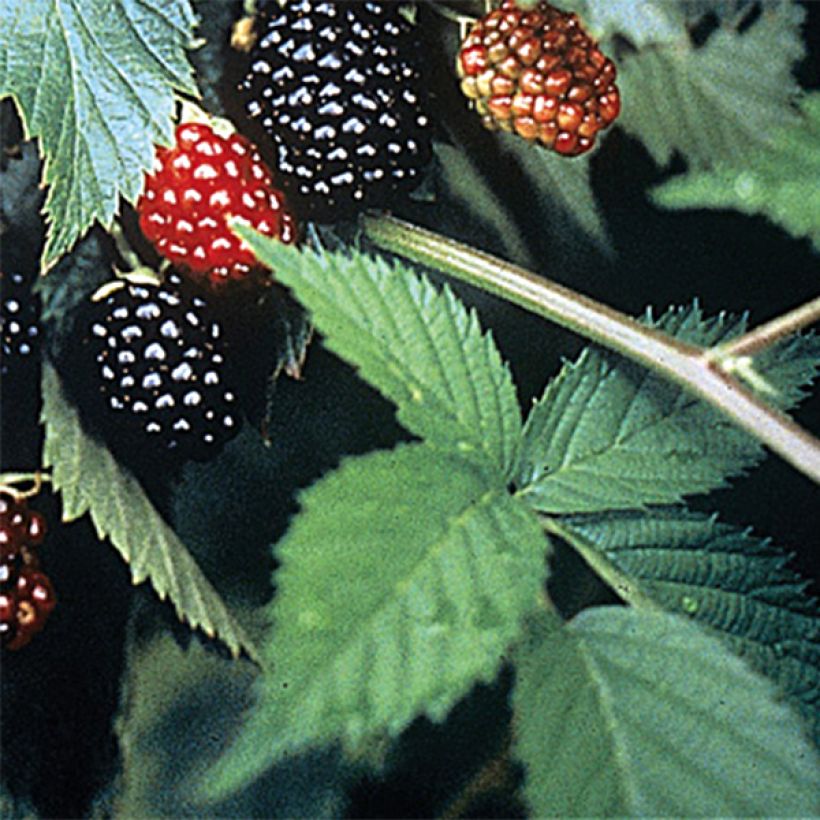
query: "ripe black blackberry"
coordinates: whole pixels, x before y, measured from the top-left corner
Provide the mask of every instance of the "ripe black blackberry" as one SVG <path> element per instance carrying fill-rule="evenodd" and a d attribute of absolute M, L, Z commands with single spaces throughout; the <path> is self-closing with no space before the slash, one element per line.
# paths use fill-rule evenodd
<path fill-rule="evenodd" d="M 248 114 L 260 124 L 276 146 L 276 171 L 292 205 L 305 218 L 331 223 L 355 215 L 366 207 L 385 207 L 395 195 L 413 190 L 431 154 L 431 127 L 423 108 L 425 87 L 420 68 L 420 47 L 412 25 L 399 13 L 397 2 L 325 2 L 318 0 L 296 0 L 281 7 L 274 1 L 267 4 L 258 21 L 258 42 L 252 51 L 248 71 L 239 88 Z"/>
<path fill-rule="evenodd" d="M 226 383 L 222 327 L 198 292 L 173 273 L 163 285 L 127 283 L 117 287 L 98 301 L 90 303 L 90 315 L 83 316 L 87 330 L 83 342 L 83 355 L 91 360 L 96 414 L 112 442 L 136 453 L 170 456 L 173 461 L 210 459 L 240 430 L 241 422 L 234 395 Z"/>
<path fill-rule="evenodd" d="M 2 337 L 2 349 L 0 355 L 0 373 L 4 378 L 13 370 L 33 359 L 38 354 L 40 342 L 39 317 L 39 300 L 32 292 L 33 276 L 27 276 L 15 271 L 0 271 L 0 292 L 2 296 L 0 310 L 0 337 Z"/>

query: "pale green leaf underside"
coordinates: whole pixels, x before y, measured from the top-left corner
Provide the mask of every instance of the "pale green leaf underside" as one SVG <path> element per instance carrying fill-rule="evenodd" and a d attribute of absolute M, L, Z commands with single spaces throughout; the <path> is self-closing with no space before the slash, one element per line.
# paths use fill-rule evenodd
<path fill-rule="evenodd" d="M 820 762 L 804 734 L 798 718 L 779 700 L 772 684 L 756 674 L 715 639 L 678 616 L 606 606 L 585 611 L 559 631 L 535 636 L 519 657 L 517 683 L 513 701 L 518 727 L 515 753 L 526 769 L 525 794 L 534 816 L 680 816 L 815 816 L 820 809 Z"/>
<path fill-rule="evenodd" d="M 73 520 L 89 512 L 100 537 L 109 539 L 128 564 L 135 584 L 148 579 L 161 599 L 169 598 L 181 619 L 212 637 L 216 636 L 237 656 L 242 650 L 255 659 L 257 652 L 188 551 L 154 508 L 135 478 L 118 465 L 107 449 L 84 432 L 76 410 L 65 398 L 57 375 L 51 366 L 44 364 L 42 385 L 43 399 L 42 419 L 45 426 L 43 465 L 51 468 L 52 484 L 61 493 L 64 520 Z"/>
<path fill-rule="evenodd" d="M 475 156 L 448 143 L 434 142 L 434 149 L 440 174 L 440 184 L 459 205 L 471 214 L 471 221 L 482 225 L 485 231 L 492 231 L 508 259 L 526 267 L 532 267 L 536 264 L 507 206 L 503 200 L 502 193 L 488 181 L 477 164 Z"/>
<path fill-rule="evenodd" d="M 568 221 L 579 227 L 603 250 L 610 250 L 610 240 L 601 212 L 592 189 L 589 156 L 577 158 L 569 161 L 545 149 L 537 147 L 515 135 L 498 133 L 499 147 L 514 156 L 530 180 L 531 196 L 538 201 L 557 222 Z"/>
<path fill-rule="evenodd" d="M 170 143 L 175 88 L 197 95 L 185 49 L 190 40 L 195 19 L 187 0 L 0 0 L 0 97 L 12 94 L 19 104 L 28 133 L 39 138 L 46 158 L 45 182 L 51 185 L 45 207 L 52 223 L 44 257 L 48 264 L 58 259 L 97 219 L 108 227 L 117 210 L 119 194 L 133 201 L 142 187 L 143 171 L 151 166 L 155 143 Z"/>
<path fill-rule="evenodd" d="M 713 629 L 761 673 L 769 677 L 794 700 L 820 744 L 820 622 L 816 601 L 806 594 L 807 583 L 787 567 L 787 555 L 763 540 L 752 537 L 749 533 L 679 508 L 562 518 L 562 527 L 574 530 L 603 553 L 621 570 L 639 582 L 642 591 L 671 612 L 686 615 Z"/>
<path fill-rule="evenodd" d="M 237 231 L 272 270 L 276 279 L 292 289 L 297 299 L 309 310 L 318 330 L 324 335 L 326 346 L 359 368 L 362 376 L 398 406 L 398 420 L 411 432 L 442 447 L 481 461 L 507 476 L 515 460 L 520 439 L 521 419 L 512 378 L 489 333 L 483 334 L 475 312 L 468 312 L 447 287 L 438 292 L 426 278 L 420 277 L 401 264 L 391 265 L 381 259 L 359 254 L 301 252 L 240 226 Z"/>
<path fill-rule="evenodd" d="M 425 714 L 437 720 L 477 682 L 493 679 L 508 647 L 519 634 L 524 615 L 536 607 L 546 574 L 545 555 L 548 545 L 533 515 L 475 465 L 425 444 L 413 444 L 351 460 L 302 495 L 302 511 L 278 547 L 277 593 L 270 609 L 273 627 L 262 655 L 267 671 L 258 690 L 258 702 L 237 742 L 202 785 L 213 796 L 241 787 L 289 751 L 339 740 L 354 748 L 375 734 L 400 732 L 413 718 Z"/>
<path fill-rule="evenodd" d="M 678 150 L 694 168 L 711 167 L 720 161 L 741 164 L 749 147 L 768 143 L 783 123 L 795 119 L 789 103 L 799 89 L 790 71 L 804 53 L 800 27 L 804 12 L 795 4 L 785 2 L 766 6 L 759 19 L 739 35 L 730 19 L 714 32 L 702 48 L 695 49 L 685 34 L 677 42 L 646 48 L 625 58 L 618 64 L 618 82 L 624 106 L 618 124 L 631 134 L 642 140 L 657 163 L 665 165 Z M 735 19 L 738 24 L 746 16 L 741 14 Z"/>
<path fill-rule="evenodd" d="M 755 465 L 763 455 L 762 446 L 719 413 L 687 392 L 638 365 L 598 348 L 587 348 L 575 363 L 568 363 L 549 385 L 527 420 L 517 483 L 520 495 L 540 511 L 552 513 L 593 512 L 679 502 L 683 496 L 725 486 L 726 480 Z M 820 358 L 820 340 L 806 335 L 774 347 L 755 359 L 756 370 L 776 393 L 766 398 L 785 410 L 802 396 L 800 387 L 813 377 Z M 654 324 L 679 340 L 707 347 L 740 333 L 745 322 L 725 315 L 704 320 L 698 307 L 669 311 Z"/>
<path fill-rule="evenodd" d="M 595 38 L 600 40 L 618 35 L 626 39 L 634 46 L 639 49 L 654 45 L 678 43 L 686 36 L 686 16 L 683 4 L 671 3 L 667 0 L 572 0 L 563 7 L 579 14 L 588 32 Z"/>
<path fill-rule="evenodd" d="M 820 92 L 806 97 L 802 104 L 802 118 L 780 130 L 771 146 L 749 151 L 734 165 L 721 165 L 713 171 L 694 171 L 672 179 L 652 192 L 653 201 L 668 208 L 704 208 L 735 209 L 748 214 L 762 214 L 798 238 L 808 237 L 820 251 L 820 121 Z"/>

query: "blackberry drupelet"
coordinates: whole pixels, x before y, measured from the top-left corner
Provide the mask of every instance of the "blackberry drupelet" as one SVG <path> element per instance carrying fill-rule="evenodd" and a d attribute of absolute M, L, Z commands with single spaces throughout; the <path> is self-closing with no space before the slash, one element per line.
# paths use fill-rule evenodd
<path fill-rule="evenodd" d="M 334 3 L 318 0 L 294 0 L 283 7 L 269 2 L 259 19 L 259 38 L 250 56 L 249 69 L 239 88 L 248 114 L 267 132 L 276 150 L 276 171 L 292 205 L 304 217 L 320 222 L 335 222 L 354 216 L 367 207 L 386 207 L 395 196 L 412 191 L 431 155 L 431 124 L 423 109 L 425 87 L 420 68 L 420 46 L 412 25 L 399 13 L 399 3 L 381 2 Z"/>
<path fill-rule="evenodd" d="M 234 395 L 225 382 L 225 363 L 222 327 L 199 292 L 173 272 L 164 285 L 126 283 L 91 304 L 83 352 L 93 364 L 98 416 L 119 445 L 125 436 L 126 444 L 180 461 L 188 459 L 207 460 L 217 454 L 224 444 L 238 433 L 241 423 Z"/>

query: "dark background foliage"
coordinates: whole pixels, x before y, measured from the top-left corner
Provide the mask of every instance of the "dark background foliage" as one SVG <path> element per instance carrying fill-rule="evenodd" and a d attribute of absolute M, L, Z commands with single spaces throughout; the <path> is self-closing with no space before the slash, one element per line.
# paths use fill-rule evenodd
<path fill-rule="evenodd" d="M 700 298 L 706 312 L 750 310 L 752 323 L 764 321 L 816 295 L 817 258 L 808 242 L 794 240 L 765 220 L 727 212 L 663 213 L 648 202 L 645 191 L 684 165 L 660 171 L 640 145 L 615 128 L 592 159 L 592 181 L 616 251 L 608 256 L 568 227 L 562 239 L 544 229 L 545 213 L 533 204 L 524 173 L 511 156 L 497 154 L 493 137 L 466 115 L 450 70 L 451 55 L 440 52 L 431 24 L 428 48 L 440 139 L 456 137 L 469 149 L 491 187 L 501 190 L 530 253 L 545 274 L 630 314 Z M 42 558 L 57 589 L 60 603 L 47 628 L 26 650 L 2 656 L 2 778 L 9 792 L 47 817 L 87 815 L 96 799 L 102 807 L 119 765 L 114 719 L 119 704 L 126 640 L 147 640 L 158 631 L 172 631 L 181 643 L 196 641 L 146 585 L 132 589 L 128 571 L 111 547 L 98 541 L 88 520 L 60 526 L 59 499 L 44 493 L 35 503 L 53 524 Z M 271 596 L 269 544 L 282 534 L 296 508 L 295 494 L 337 464 L 343 455 L 389 446 L 405 435 L 395 422 L 391 407 L 316 341 L 310 349 L 300 382 L 282 376 L 276 386 L 268 430 L 270 447 L 249 429 L 212 465 L 191 465 L 175 476 L 146 476 L 145 487 L 230 604 L 247 607 L 261 604 Z M 441 726 L 417 719 L 373 775 L 349 771 L 349 816 L 427 816 L 449 811 L 484 816 L 516 816 L 524 811 L 512 794 L 520 773 L 506 763 L 485 772 L 484 789 L 461 791 L 508 742 L 507 672 L 492 686 L 480 686 Z M 723 520 L 749 526 L 796 553 L 795 568 L 817 579 L 817 487 L 775 457 L 761 467 L 726 490 L 692 501 L 695 508 L 720 511 Z M 31 145 L 21 145 L 21 128 L 9 100 L 2 103 L 2 269 L 36 274 L 43 236 L 40 218 L 39 161 Z M 565 357 L 572 357 L 583 345 L 579 339 L 484 294 L 459 285 L 459 296 L 477 308 L 513 369 L 525 408 Z M 30 470 L 39 466 L 37 367 L 2 393 L 2 470 Z M 492 252 L 503 253 L 490 236 L 466 220 L 458 204 L 441 191 L 436 202 L 409 202 L 397 214 Z M 208 107 L 238 117 L 229 91 L 242 62 L 225 45 L 210 45 L 193 56 Z M 94 231 L 52 275 L 82 284 L 81 297 L 106 278 L 115 254 L 104 238 Z M 809 55 L 797 70 L 804 88 L 820 88 L 820 4 L 808 2 L 805 32 Z M 56 322 L 79 294 L 57 284 L 45 291 L 51 354 L 59 363 L 67 326 Z M 600 600 L 607 592 L 587 587 L 581 562 L 560 550 L 554 560 L 554 588 L 583 591 L 583 601 Z M 221 44 L 242 3 L 211 0 L 197 4 L 207 39 Z M 797 419 L 811 430 L 820 431 L 820 393 L 798 410 Z M 556 600 L 569 613 L 576 606 L 572 593 Z M 241 804 L 243 812 L 265 814 L 251 802 Z M 432 13 L 421 7 L 422 22 Z"/>

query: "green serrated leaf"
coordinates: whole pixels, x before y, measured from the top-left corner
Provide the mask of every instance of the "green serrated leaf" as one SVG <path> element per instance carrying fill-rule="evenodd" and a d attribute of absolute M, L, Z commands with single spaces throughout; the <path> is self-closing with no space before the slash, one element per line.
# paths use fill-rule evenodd
<path fill-rule="evenodd" d="M 599 550 L 620 570 L 638 581 L 642 592 L 671 612 L 685 615 L 716 631 L 759 672 L 770 678 L 795 701 L 820 747 L 820 620 L 816 600 L 806 594 L 807 581 L 786 567 L 788 555 L 746 531 L 717 523 L 715 519 L 676 508 L 560 519 L 562 531 L 573 530 Z"/>
<path fill-rule="evenodd" d="M 655 203 L 670 208 L 696 208 L 735 209 L 747 214 L 763 214 L 798 238 L 809 237 L 816 249 L 820 250 L 820 175 L 820 93 L 814 93 L 803 99 L 801 120 L 779 130 L 771 146 L 751 148 L 735 165 L 720 164 L 714 171 L 694 171 L 674 178 L 653 190 L 651 195 Z"/>
<path fill-rule="evenodd" d="M 796 119 L 791 103 L 799 89 L 791 73 L 792 67 L 805 54 L 800 27 L 805 12 L 794 3 L 766 4 L 759 18 L 740 34 L 738 28 L 746 18 L 745 14 L 726 15 L 732 5 L 713 4 L 723 23 L 701 48 L 696 48 L 684 32 L 678 40 L 662 46 L 652 46 L 624 57 L 618 64 L 618 82 L 624 107 L 617 123 L 629 133 L 642 140 L 657 163 L 666 165 L 676 150 L 687 159 L 691 167 L 708 168 L 720 162 L 740 164 L 750 147 L 768 144 L 783 124 Z"/>
<path fill-rule="evenodd" d="M 776 816 L 815 816 L 820 809 L 820 760 L 803 734 L 799 720 L 779 699 L 773 685 L 753 672 L 719 642 L 678 616 L 617 607 L 587 609 L 560 631 L 537 634 L 518 656 L 518 676 L 513 701 L 518 727 L 515 753 L 526 769 L 525 795 L 535 816 Z"/>
<path fill-rule="evenodd" d="M 185 54 L 195 20 L 188 0 L 0 0 L 0 97 L 12 94 L 20 107 L 28 133 L 39 138 L 47 160 L 43 181 L 50 186 L 45 208 L 52 224 L 43 257 L 47 266 L 57 260 L 97 220 L 108 227 L 117 211 L 120 193 L 133 202 L 142 187 L 143 172 L 151 166 L 155 143 L 171 143 L 175 88 L 196 96 L 197 92 Z"/>
<path fill-rule="evenodd" d="M 302 512 L 278 547 L 277 595 L 269 611 L 274 625 L 262 654 L 267 668 L 244 732 L 202 787 L 217 797 L 250 781 L 286 753 L 340 739 L 354 748 L 378 733 L 397 734 L 420 714 L 440 719 L 473 684 L 494 677 L 508 647 L 519 633 L 524 615 L 536 607 L 546 572 L 545 555 L 548 545 L 533 516 L 477 466 L 425 444 L 413 444 L 351 460 L 302 495 Z"/>
<path fill-rule="evenodd" d="M 399 421 L 410 431 L 445 449 L 478 460 L 507 475 L 515 462 L 521 434 L 521 419 L 512 378 L 489 333 L 482 333 L 476 314 L 467 310 L 446 286 L 439 293 L 427 279 L 416 275 L 406 267 L 354 252 L 350 254 L 300 251 L 239 225 L 236 232 L 249 244 L 258 257 L 275 272 L 276 279 L 291 288 L 301 303 L 310 310 L 317 328 L 324 336 L 327 347 L 359 368 L 361 375 L 397 405 Z"/>
<path fill-rule="evenodd" d="M 743 473 L 763 457 L 763 449 L 755 440 L 716 411 L 678 387 L 634 363 L 597 348 L 587 348 L 575 363 L 567 364 L 549 385 L 527 420 L 518 479 L 519 494 L 540 511 L 551 513 L 594 512 L 679 502 L 685 495 L 709 491 L 726 485 L 726 479 Z M 779 408 L 788 409 L 802 396 L 802 387 L 812 379 L 820 363 L 820 338 L 801 335 L 773 347 L 755 359 L 756 371 L 774 391 L 768 398 Z M 653 324 L 681 341 L 707 347 L 741 334 L 746 321 L 723 314 L 707 320 L 696 307 L 669 311 Z"/>
<path fill-rule="evenodd" d="M 156 511 L 137 481 L 116 462 L 107 449 L 85 433 L 75 409 L 65 398 L 57 374 L 50 365 L 44 363 L 42 383 L 43 404 L 42 421 L 45 426 L 43 465 L 51 468 L 52 484 L 61 494 L 64 520 L 73 520 L 89 512 L 100 538 L 108 538 L 129 565 L 135 585 L 148 578 L 161 599 L 170 598 L 180 618 L 210 637 L 217 636 L 236 657 L 244 650 L 251 658 L 257 659 L 257 651 L 185 547 Z"/>

